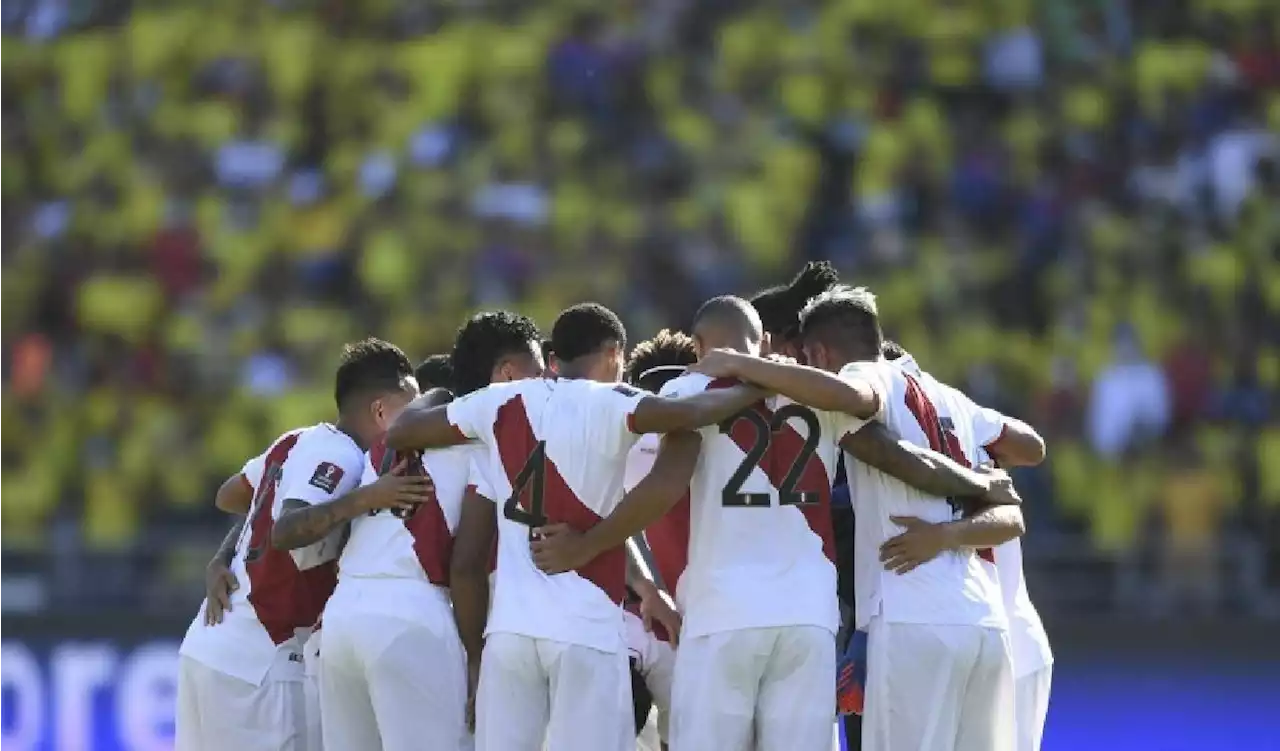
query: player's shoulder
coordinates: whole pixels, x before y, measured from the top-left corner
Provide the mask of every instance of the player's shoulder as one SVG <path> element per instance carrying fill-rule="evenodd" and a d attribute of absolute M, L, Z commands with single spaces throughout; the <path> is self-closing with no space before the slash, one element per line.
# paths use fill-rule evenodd
<path fill-rule="evenodd" d="M 423 466 L 432 477 L 441 478 L 448 474 L 452 474 L 465 480 L 469 473 L 471 464 L 482 444 L 470 443 L 424 451 L 421 458 Z"/>
<path fill-rule="evenodd" d="M 892 389 L 897 384 L 905 382 L 906 376 L 905 372 L 891 362 L 882 359 L 870 361 L 857 361 L 849 363 L 840 369 L 838 377 L 847 380 L 859 379 L 887 389 Z"/>
<path fill-rule="evenodd" d="M 713 379 L 703 373 L 686 372 L 665 383 L 658 394 L 664 397 L 678 397 L 703 392 L 712 386 Z"/>
<path fill-rule="evenodd" d="M 320 423 L 299 430 L 295 433 L 296 439 L 294 451 L 289 455 L 322 454 L 334 459 L 339 459 L 349 462 L 362 462 L 367 454 L 356 442 L 354 438 L 330 423 Z"/>

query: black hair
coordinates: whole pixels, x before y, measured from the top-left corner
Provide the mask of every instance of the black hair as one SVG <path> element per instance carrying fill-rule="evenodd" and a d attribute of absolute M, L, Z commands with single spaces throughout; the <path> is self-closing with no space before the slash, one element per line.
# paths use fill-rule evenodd
<path fill-rule="evenodd" d="M 557 358 L 564 362 L 570 362 L 586 355 L 597 353 L 610 343 L 616 342 L 619 347 L 626 348 L 626 333 L 622 322 L 614 312 L 597 303 L 588 302 L 578 304 L 566 309 L 557 317 L 552 330 L 550 346 Z"/>
<path fill-rule="evenodd" d="M 433 387 L 440 387 L 452 390 L 453 380 L 453 367 L 450 355 L 446 354 L 435 354 L 424 359 L 416 368 L 414 374 L 417 381 L 420 393 L 425 393 Z"/>
<path fill-rule="evenodd" d="M 886 360 L 895 361 L 907 355 L 906 350 L 899 344 L 895 341 L 888 339 L 883 339 L 881 346 L 881 354 Z"/>
<path fill-rule="evenodd" d="M 775 286 L 757 293 L 750 301 L 760 315 L 765 331 L 772 336 L 781 338 L 785 341 L 793 340 L 799 336 L 800 314 L 810 300 L 835 286 L 839 283 L 839 274 L 831 263 L 826 261 L 812 261 L 805 264 L 788 284 Z"/>
<path fill-rule="evenodd" d="M 346 410 L 356 398 L 362 397 L 371 399 L 400 389 L 407 378 L 413 375 L 413 368 L 408 358 L 400 348 L 383 340 L 373 337 L 344 345 L 335 378 L 335 401 L 340 412 Z"/>
<path fill-rule="evenodd" d="M 503 357 L 526 353 L 540 345 L 542 335 L 532 320 L 525 316 L 504 310 L 479 313 L 468 320 L 457 332 L 451 358 L 453 369 L 453 391 L 460 397 L 489 385 L 494 368 Z"/>
<path fill-rule="evenodd" d="M 683 368 L 697 362 L 697 350 L 693 339 L 683 332 L 663 329 L 651 339 L 640 342 L 634 348 L 626 365 L 625 376 L 627 382 L 652 392 L 657 393 L 665 383 L 681 374 Z"/>
<path fill-rule="evenodd" d="M 804 308 L 800 317 L 800 332 L 802 337 L 838 338 L 861 349 L 880 354 L 883 338 L 875 297 L 870 291 L 863 287 L 854 288 L 838 285 L 810 301 Z"/>

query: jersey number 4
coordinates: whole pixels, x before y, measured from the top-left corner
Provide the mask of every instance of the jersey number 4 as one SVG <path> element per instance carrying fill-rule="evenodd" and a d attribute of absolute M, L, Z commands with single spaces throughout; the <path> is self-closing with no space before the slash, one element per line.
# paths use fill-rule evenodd
<path fill-rule="evenodd" d="M 754 439 L 741 463 L 722 490 L 722 504 L 727 507 L 767 507 L 771 506 L 770 493 L 743 493 L 742 488 L 755 468 L 767 459 L 771 461 L 779 458 L 769 454 L 778 451 L 772 440 L 774 434 L 787 428 L 787 420 L 795 416 L 805 423 L 806 431 L 804 443 L 794 457 L 790 457 L 790 464 L 778 488 L 780 505 L 804 505 L 819 502 L 819 493 L 798 491 L 797 486 L 804 475 L 805 469 L 818 447 L 820 439 L 820 426 L 817 417 L 810 409 L 798 404 L 790 404 L 773 413 L 771 418 L 754 409 L 747 409 L 719 425 L 720 433 L 730 435 L 736 422 L 744 420 L 750 423 L 755 432 Z"/>
<path fill-rule="evenodd" d="M 538 441 L 534 449 L 513 482 L 513 492 L 503 506 L 503 513 L 506 518 L 529 527 L 531 531 L 546 524 L 548 520 L 544 514 L 546 466 L 545 441 Z M 522 506 L 521 499 L 528 492 L 528 503 Z"/>

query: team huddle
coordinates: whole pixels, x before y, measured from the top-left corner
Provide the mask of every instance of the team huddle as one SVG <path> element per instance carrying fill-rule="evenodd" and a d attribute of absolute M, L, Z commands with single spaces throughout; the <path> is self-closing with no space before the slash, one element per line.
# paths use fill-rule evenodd
<path fill-rule="evenodd" d="M 181 646 L 176 735 L 178 751 L 376 750 L 601 751 L 632 749 L 655 707 L 657 744 L 675 751 L 831 751 L 838 714 L 862 715 L 849 747 L 878 751 L 1034 751 L 1040 747 L 1053 657 L 1022 577 L 1020 500 L 1003 468 L 1042 462 L 1045 444 L 1030 426 L 981 406 L 930 375 L 884 335 L 872 293 L 841 285 L 828 264 L 807 264 L 794 281 L 746 299 L 724 295 L 703 304 L 687 333 L 665 331 L 627 351 L 627 332 L 614 312 L 588 302 L 563 310 L 546 341 L 532 320 L 507 311 L 479 313 L 460 327 L 451 354 L 429 357 L 417 370 L 395 345 L 372 338 L 346 347 L 334 381 L 338 420 L 287 432 L 218 489 L 217 507 L 241 515 L 210 565 L 205 599 Z M 847 486 L 853 509 L 852 566 L 837 566 L 840 535 L 832 515 L 833 486 Z M 843 618 L 840 593 L 847 574 L 855 593 Z"/>

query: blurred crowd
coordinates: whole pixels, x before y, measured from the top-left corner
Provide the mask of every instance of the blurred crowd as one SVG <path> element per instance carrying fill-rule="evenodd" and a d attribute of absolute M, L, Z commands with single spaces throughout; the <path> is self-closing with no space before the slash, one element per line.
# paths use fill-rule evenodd
<path fill-rule="evenodd" d="M 1279 587 L 1280 486 L 1280 15 L 1272 0 L 694 0 L 221 1 L 6 0 L 3 11 L 3 541 L 7 560 L 24 552 L 151 553 L 145 569 L 160 578 L 191 576 L 221 525 L 210 490 L 281 431 L 332 416 L 331 374 L 340 343 L 372 332 L 401 344 L 415 359 L 446 350 L 461 319 L 476 308 L 514 307 L 546 325 L 563 305 L 590 298 L 616 307 L 638 341 L 665 325 L 682 326 L 706 297 L 779 283 L 808 258 L 831 258 L 847 278 L 877 290 L 889 332 L 937 376 L 1043 429 L 1051 461 L 1019 479 L 1044 556 L 1062 539 L 1099 560 L 1145 560 L 1151 607 L 1243 605 L 1260 589 Z"/>

